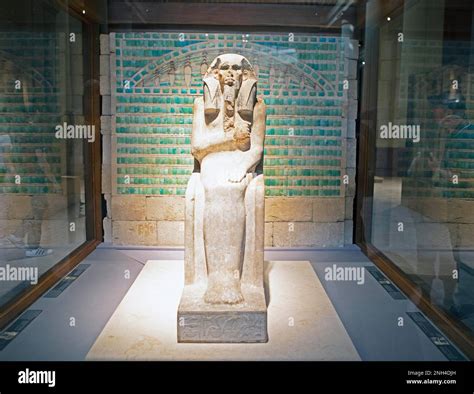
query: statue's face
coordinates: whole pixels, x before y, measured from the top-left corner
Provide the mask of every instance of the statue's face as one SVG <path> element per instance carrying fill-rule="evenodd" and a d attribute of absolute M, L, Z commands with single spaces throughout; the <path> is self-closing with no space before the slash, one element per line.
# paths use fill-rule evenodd
<path fill-rule="evenodd" d="M 242 68 L 241 61 L 226 60 L 220 64 L 218 70 L 217 77 L 219 81 L 222 89 L 226 85 L 235 87 L 239 89 L 242 81 Z"/>

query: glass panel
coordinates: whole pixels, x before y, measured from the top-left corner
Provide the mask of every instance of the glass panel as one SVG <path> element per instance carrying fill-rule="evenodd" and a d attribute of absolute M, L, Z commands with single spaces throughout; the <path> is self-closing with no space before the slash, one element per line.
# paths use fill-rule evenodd
<path fill-rule="evenodd" d="M 388 16 L 381 14 L 378 68 L 376 155 L 371 238 L 372 243 L 387 256 L 422 289 L 428 294 L 432 302 L 469 327 L 474 330 L 474 135 L 473 112 L 474 108 L 473 73 L 474 48 L 473 33 L 473 2 L 454 2 L 438 0 L 419 0 L 405 3 L 400 13 Z"/>
<path fill-rule="evenodd" d="M 85 216 L 84 169 L 84 151 L 90 129 L 81 127 L 85 124 L 83 109 L 83 89 L 82 23 L 62 11 L 51 8 L 44 3 L 36 3 L 31 17 L 25 16 L 21 24 L 3 24 L 0 33 L 0 243 L 0 306 L 5 304 L 21 291 L 37 282 L 38 278 L 86 240 Z"/>

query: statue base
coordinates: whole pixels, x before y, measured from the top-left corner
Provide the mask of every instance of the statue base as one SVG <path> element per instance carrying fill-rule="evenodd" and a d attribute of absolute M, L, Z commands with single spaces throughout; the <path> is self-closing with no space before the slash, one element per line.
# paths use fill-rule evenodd
<path fill-rule="evenodd" d="M 208 304 L 204 302 L 203 297 L 206 289 L 205 285 L 186 285 L 184 289 L 178 310 L 177 333 L 179 343 L 264 343 L 268 341 L 267 326 L 267 309 L 263 287 L 258 287 L 243 285 L 241 290 L 245 301 L 236 305 L 226 304 Z"/>

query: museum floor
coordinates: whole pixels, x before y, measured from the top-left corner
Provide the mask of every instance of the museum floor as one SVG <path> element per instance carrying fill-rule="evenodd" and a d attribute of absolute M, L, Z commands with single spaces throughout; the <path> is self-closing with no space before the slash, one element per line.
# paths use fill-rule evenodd
<path fill-rule="evenodd" d="M 93 344 L 148 260 L 183 260 L 182 250 L 119 249 L 104 243 L 79 265 L 86 269 L 76 275 L 70 274 L 73 279 L 53 296 L 47 294 L 35 302 L 28 310 L 40 310 L 39 315 L 0 352 L 0 360 L 84 360 Z M 281 260 L 310 261 L 330 300 L 362 360 L 448 360 L 445 356 L 426 334 L 409 318 L 408 314 L 418 311 L 417 307 L 400 294 L 392 294 L 383 287 L 375 267 L 356 246 L 333 250 L 268 250 L 264 259 L 275 261 Z M 355 281 L 339 282 L 324 281 L 325 269 L 334 265 L 342 266 L 346 264 L 359 265 L 368 268 L 364 286 L 360 286 Z M 399 324 L 399 317 L 403 317 L 403 325 Z"/>

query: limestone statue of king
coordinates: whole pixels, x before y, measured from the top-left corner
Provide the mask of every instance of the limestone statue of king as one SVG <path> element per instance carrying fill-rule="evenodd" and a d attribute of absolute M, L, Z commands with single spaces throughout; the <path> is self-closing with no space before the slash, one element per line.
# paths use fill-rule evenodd
<path fill-rule="evenodd" d="M 189 181 L 186 192 L 185 253 L 185 286 L 178 311 L 178 341 L 183 342 L 263 342 L 267 341 L 266 322 L 266 310 L 263 271 L 264 233 L 264 186 L 262 170 L 266 115 L 265 103 L 257 95 L 257 80 L 253 67 L 245 57 L 235 54 L 223 54 L 215 58 L 203 78 L 203 96 L 196 99 L 194 104 L 191 146 L 195 162 L 195 169 Z"/>

